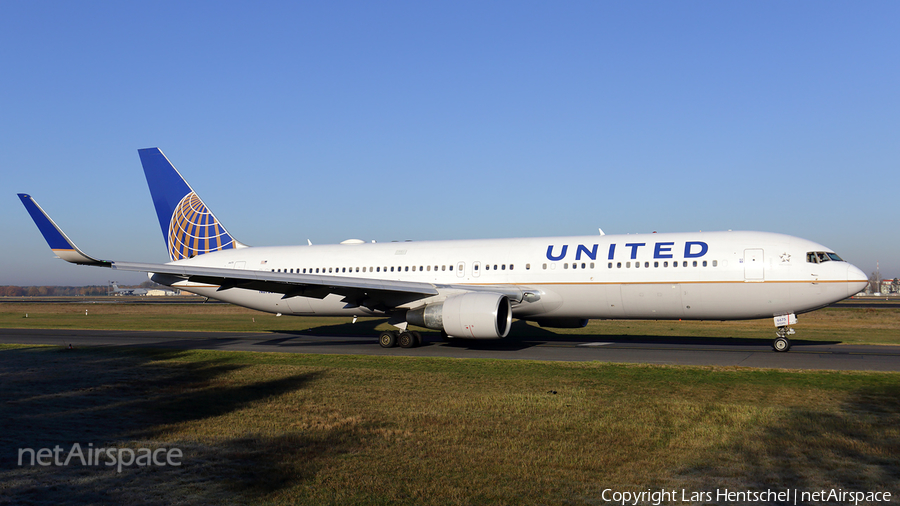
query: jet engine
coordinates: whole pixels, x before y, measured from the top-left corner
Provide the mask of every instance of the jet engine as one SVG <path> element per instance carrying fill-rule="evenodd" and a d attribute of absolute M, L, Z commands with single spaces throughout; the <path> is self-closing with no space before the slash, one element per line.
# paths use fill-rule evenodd
<path fill-rule="evenodd" d="M 437 330 L 444 330 L 448 336 L 466 338 L 489 339 L 506 337 L 511 327 L 512 318 L 511 303 L 506 296 L 494 293 L 471 292 L 449 297 L 442 302 L 427 305 L 407 312 L 406 319 L 408 323 L 419 326 Z"/>

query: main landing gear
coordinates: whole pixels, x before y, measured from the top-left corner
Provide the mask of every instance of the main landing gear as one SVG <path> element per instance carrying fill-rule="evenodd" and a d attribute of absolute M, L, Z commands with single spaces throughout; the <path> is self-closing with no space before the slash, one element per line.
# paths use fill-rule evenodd
<path fill-rule="evenodd" d="M 776 332 L 776 338 L 773 342 L 773 347 L 776 352 L 785 352 L 789 351 L 791 344 L 787 336 L 795 334 L 795 330 L 787 326 L 779 326 Z"/>
<path fill-rule="evenodd" d="M 391 348 L 398 345 L 403 348 L 412 348 L 420 346 L 422 343 L 422 339 L 421 334 L 417 331 L 404 331 L 400 332 L 396 331 L 383 331 L 379 336 L 379 343 L 382 348 Z"/>

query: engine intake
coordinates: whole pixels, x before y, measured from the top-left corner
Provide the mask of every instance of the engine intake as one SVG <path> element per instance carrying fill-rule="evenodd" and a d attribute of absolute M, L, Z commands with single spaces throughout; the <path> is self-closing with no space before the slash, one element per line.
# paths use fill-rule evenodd
<path fill-rule="evenodd" d="M 505 338 L 510 330 L 512 319 L 511 303 L 505 295 L 491 293 L 466 293 L 449 297 L 442 302 L 427 305 L 407 312 L 406 319 L 408 323 L 419 326 L 437 330 L 444 330 L 449 336 L 456 337 L 485 339 Z"/>

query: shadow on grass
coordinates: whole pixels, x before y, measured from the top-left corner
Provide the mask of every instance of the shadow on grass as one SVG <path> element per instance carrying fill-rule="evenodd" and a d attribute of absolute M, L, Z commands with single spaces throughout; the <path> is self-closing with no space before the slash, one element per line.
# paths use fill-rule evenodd
<path fill-rule="evenodd" d="M 246 366 L 212 361 L 159 363 L 183 353 L 176 350 L 137 353 L 96 350 L 68 350 L 56 348 L 25 348 L 0 351 L 0 420 L 4 420 L 0 438 L 0 504 L 69 504 L 102 503 L 165 504 L 176 502 L 187 504 L 254 502 L 296 481 L 313 478 L 322 460 L 346 452 L 356 444 L 354 432 L 339 428 L 313 430 L 275 437 L 252 434 L 233 439 L 225 439 L 213 445 L 164 439 L 167 426 L 222 416 L 259 401 L 306 388 L 317 379 L 319 373 L 306 373 L 265 381 L 221 381 L 222 377 Z M 18 465 L 19 449 L 63 448 L 62 459 L 76 442 L 83 448 L 148 448 L 177 447 L 183 450 L 182 467 L 127 467 L 120 473 L 107 465 L 84 466 L 75 458 L 70 466 L 31 466 L 27 455 L 22 466 Z"/>
<path fill-rule="evenodd" d="M 453 339 L 448 342 L 454 346 L 483 350 L 517 350 L 554 342 L 563 342 L 583 344 L 601 342 L 628 345 L 686 345 L 724 347 L 771 347 L 772 339 L 733 338 L 725 337 L 682 336 L 624 335 L 584 334 L 577 330 L 560 333 L 533 325 L 523 321 L 514 321 L 509 334 L 505 339 L 491 340 Z M 792 346 L 798 347 L 818 345 L 830 345 L 839 344 L 839 341 L 792 340 Z"/>
<path fill-rule="evenodd" d="M 553 342 L 582 343 L 605 342 L 626 345 L 685 345 L 730 348 L 745 347 L 771 347 L 774 334 L 772 330 L 772 339 L 690 336 L 624 335 L 591 334 L 579 333 L 578 329 L 561 331 L 540 327 L 519 319 L 513 323 L 507 338 L 499 339 L 476 339 L 454 338 L 445 342 L 437 330 L 419 329 L 423 339 L 423 346 L 431 346 L 445 343 L 449 346 L 466 349 L 494 351 L 517 351 Z M 394 327 L 385 326 L 387 319 L 361 321 L 355 324 L 348 323 L 321 326 L 299 331 L 270 330 L 275 337 L 256 343 L 260 345 L 270 345 L 290 347 L 299 347 L 311 345 L 340 347 L 361 345 L 360 340 L 371 339 L 372 345 L 377 345 L 377 337 L 381 330 Z M 840 344 L 840 341 L 828 340 L 791 339 L 792 347 L 816 346 Z M 346 340 L 331 339 L 310 341 L 309 337 L 346 337 Z"/>
<path fill-rule="evenodd" d="M 745 435 L 728 447 L 716 452 L 717 458 L 689 468 L 685 475 L 696 477 L 724 477 L 717 486 L 764 490 L 768 488 L 784 490 L 790 488 L 802 491 L 835 490 L 872 492 L 881 491 L 895 492 L 900 486 L 900 436 L 896 429 L 900 421 L 900 385 L 871 387 L 851 393 L 839 412 L 824 412 L 806 408 L 790 408 L 771 425 L 760 428 L 758 435 Z"/>

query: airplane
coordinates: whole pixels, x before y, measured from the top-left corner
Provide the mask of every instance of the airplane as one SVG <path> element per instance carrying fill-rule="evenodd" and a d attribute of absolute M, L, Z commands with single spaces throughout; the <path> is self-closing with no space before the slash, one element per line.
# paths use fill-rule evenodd
<path fill-rule="evenodd" d="M 120 289 L 114 281 L 112 284 L 113 288 L 113 293 L 129 296 L 142 296 L 148 293 L 146 289 L 138 288 L 130 288 Z"/>
<path fill-rule="evenodd" d="M 251 247 L 233 238 L 158 147 L 138 150 L 170 260 L 163 264 L 98 260 L 80 250 L 28 194 L 17 194 L 54 253 L 71 263 L 147 273 L 150 279 L 159 284 L 277 315 L 309 315 L 344 317 L 383 316 L 396 329 L 379 333 L 380 346 L 409 348 L 421 345 L 421 334 L 409 325 L 441 331 L 444 338 L 495 339 L 507 337 L 514 317 L 551 328 L 581 328 L 591 319 L 714 320 L 772 319 L 777 330 L 771 346 L 778 352 L 789 351 L 797 315 L 818 309 L 858 293 L 869 283 L 866 275 L 825 246 L 805 239 L 776 233 L 739 231 L 584 236 L 369 243 L 356 238 L 330 245 Z"/>

